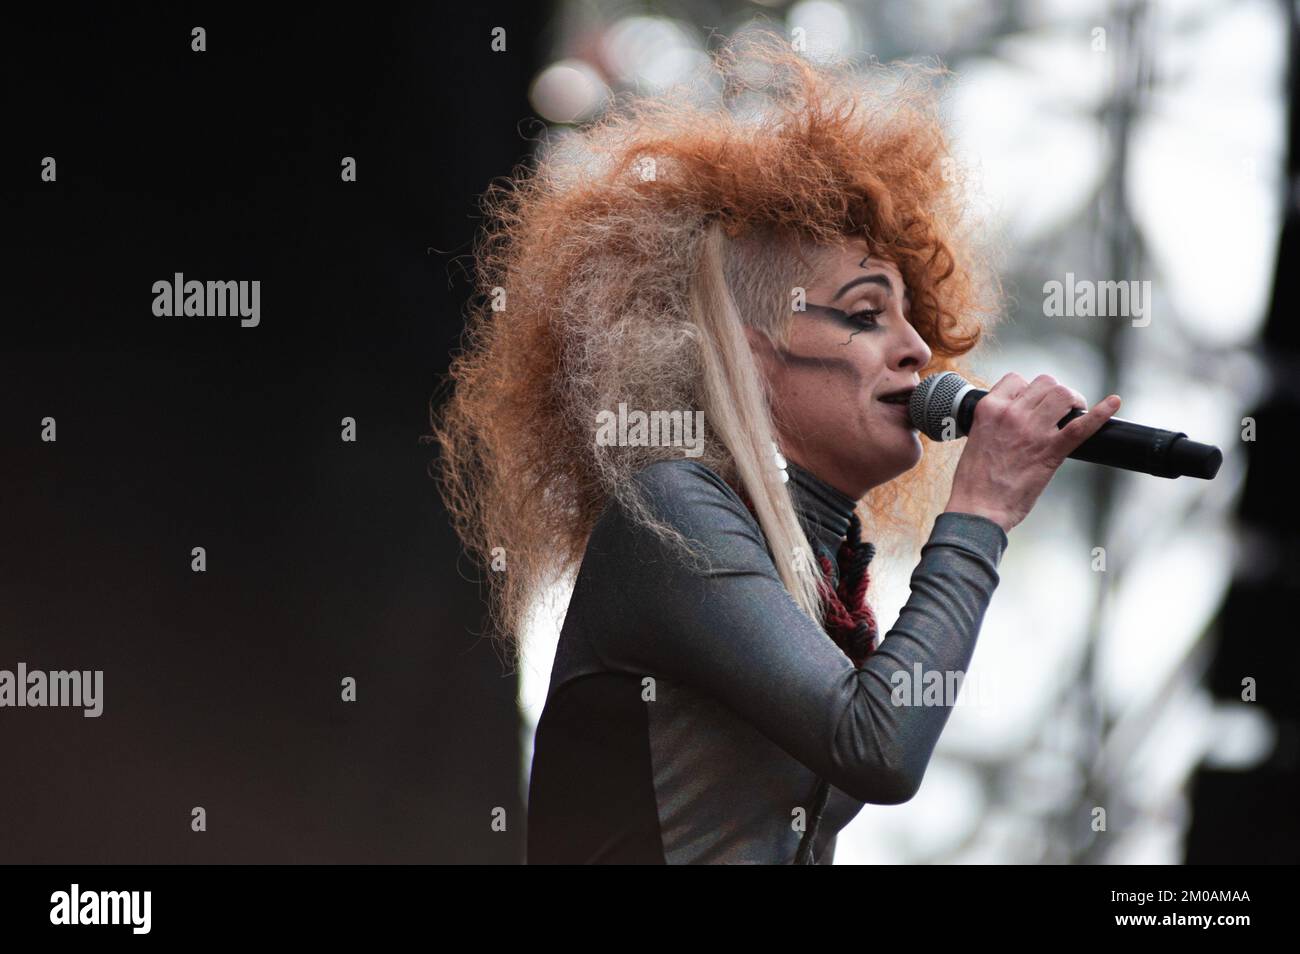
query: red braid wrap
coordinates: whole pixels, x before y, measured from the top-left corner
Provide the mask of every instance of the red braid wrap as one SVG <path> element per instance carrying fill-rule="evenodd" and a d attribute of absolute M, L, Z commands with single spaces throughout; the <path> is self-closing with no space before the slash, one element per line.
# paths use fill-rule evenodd
<path fill-rule="evenodd" d="M 875 649 L 878 632 L 875 616 L 866 598 L 870 580 L 869 565 L 875 554 L 874 544 L 861 541 L 861 522 L 856 512 L 851 517 L 848 532 L 837 553 L 837 567 L 833 567 L 825 552 L 818 552 L 817 559 L 822 575 L 818 585 L 825 611 L 826 630 L 833 641 L 857 667 L 861 668 L 867 658 Z M 744 489 L 733 484 L 733 488 L 757 520 L 752 502 Z M 835 569 L 838 569 L 838 586 L 831 585 Z"/>

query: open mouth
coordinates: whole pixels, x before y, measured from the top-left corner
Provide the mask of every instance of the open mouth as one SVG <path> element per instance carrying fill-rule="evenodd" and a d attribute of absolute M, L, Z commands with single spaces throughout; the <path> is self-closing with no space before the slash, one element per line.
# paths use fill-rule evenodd
<path fill-rule="evenodd" d="M 881 396 L 879 400 L 886 403 L 895 404 L 899 404 L 905 406 L 909 404 L 914 388 L 907 388 Z"/>

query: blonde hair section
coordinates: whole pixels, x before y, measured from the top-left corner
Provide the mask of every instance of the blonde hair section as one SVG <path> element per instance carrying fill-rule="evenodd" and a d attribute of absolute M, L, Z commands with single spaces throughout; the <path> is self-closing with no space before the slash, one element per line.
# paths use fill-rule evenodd
<path fill-rule="evenodd" d="M 725 237 L 715 222 L 708 228 L 692 293 L 693 315 L 702 332 L 703 381 L 702 387 L 707 419 L 712 422 L 714 435 L 728 448 L 735 467 L 735 477 L 746 488 L 780 577 L 797 605 L 820 626 L 825 618 L 816 580 L 819 573 L 787 485 L 779 479 L 772 448 L 778 445 L 765 386 L 743 329 L 740 315 L 723 268 Z"/>

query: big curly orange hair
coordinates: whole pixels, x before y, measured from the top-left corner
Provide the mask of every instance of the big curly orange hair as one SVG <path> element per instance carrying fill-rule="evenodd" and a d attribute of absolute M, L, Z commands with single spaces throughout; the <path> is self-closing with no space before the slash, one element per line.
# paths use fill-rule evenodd
<path fill-rule="evenodd" d="M 456 528 L 469 551 L 489 570 L 495 635 L 514 648 L 534 596 L 577 568 L 596 518 L 616 498 L 637 509 L 629 479 L 641 466 L 682 452 L 672 447 L 601 447 L 593 439 L 593 415 L 622 403 L 641 408 L 719 408 L 700 391 L 710 337 L 699 321 L 701 265 L 719 229 L 728 241 L 728 290 L 741 320 L 781 338 L 791 321 L 790 291 L 808 276 L 798 250 L 862 235 L 877 255 L 895 261 L 912 294 L 911 320 L 934 354 L 923 374 L 953 369 L 982 384 L 958 359 L 972 349 L 1000 312 L 997 283 L 963 223 L 963 194 L 939 114 L 938 67 L 813 65 L 775 34 L 760 33 L 726 43 L 713 54 L 710 75 L 659 97 L 633 97 L 614 106 L 602 119 L 552 138 L 536 162 L 487 190 L 483 205 L 488 218 L 475 248 L 477 274 L 462 351 L 452 361 L 453 394 L 432 417 L 433 437 L 441 446 L 441 490 Z M 957 457 L 936 443 L 914 470 L 870 493 L 859 505 L 865 531 L 920 546 Z M 712 439 L 701 462 L 734 476 L 741 447 Z M 749 268 L 735 266 L 754 248 L 766 248 Z M 721 348 L 723 361 L 748 361 Z"/>

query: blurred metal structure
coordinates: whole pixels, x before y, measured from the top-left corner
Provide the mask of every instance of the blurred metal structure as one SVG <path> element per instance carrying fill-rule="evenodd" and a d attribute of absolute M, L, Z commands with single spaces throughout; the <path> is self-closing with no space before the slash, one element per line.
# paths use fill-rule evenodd
<path fill-rule="evenodd" d="M 1300 518 L 1289 497 L 1294 488 L 1292 443 L 1300 413 L 1300 334 L 1296 320 L 1300 291 L 1293 263 L 1300 259 L 1300 11 L 1294 3 L 1280 2 L 1288 21 L 1288 115 L 1284 189 L 1279 197 L 1284 214 L 1269 311 L 1260 346 L 1271 372 L 1272 388 L 1243 423 L 1253 418 L 1261 438 L 1245 445 L 1250 467 L 1237 518 L 1243 529 L 1243 542 L 1232 583 L 1216 623 L 1221 635 L 1207 672 L 1208 687 L 1225 706 L 1240 707 L 1248 690 L 1276 727 L 1268 757 L 1252 767 L 1212 763 L 1199 768 L 1192 787 L 1192 821 L 1187 840 L 1188 863 L 1225 863 L 1296 864 L 1300 856 L 1300 699 L 1288 679 L 1300 664 L 1293 614 L 1300 592 Z"/>
<path fill-rule="evenodd" d="M 1235 408 L 1248 406 L 1255 392 L 1242 382 L 1259 368 L 1247 293 L 1226 331 L 1178 292 L 1208 261 L 1169 253 L 1169 231 L 1151 194 L 1168 204 L 1231 202 L 1230 197 L 1187 194 L 1186 177 L 1201 158 L 1164 147 L 1153 179 L 1148 156 L 1160 144 L 1151 119 L 1180 122 L 1170 91 L 1199 95 L 1188 78 L 1211 30 L 1263 36 L 1280 20 L 1292 22 L 1292 97 L 1295 93 L 1294 6 L 1190 0 L 1158 7 L 1145 0 L 983 4 L 959 0 L 923 2 L 689 2 L 632 4 L 562 2 L 554 61 L 533 86 L 533 108 L 557 126 L 597 115 L 610 96 L 627 89 L 648 90 L 683 78 L 705 57 L 710 35 L 748 29 L 806 29 L 827 53 L 889 60 L 937 57 L 958 74 L 982 77 L 957 139 L 987 114 L 985 142 L 1002 140 L 986 171 L 1030 188 L 1004 203 L 1015 206 L 1002 220 L 1011 311 L 998 358 L 1025 374 L 1059 371 L 1094 401 L 1112 391 L 1126 397 L 1122 416 L 1144 421 L 1144 408 L 1172 409 L 1193 438 L 1222 444 L 1228 460 L 1215 482 L 1170 481 L 1068 463 L 1054 482 L 1054 496 L 1026 520 L 1012 549 L 1028 553 L 1031 573 L 1005 573 L 1003 604 L 1031 607 L 989 619 L 975 663 L 995 667 L 1032 653 L 1028 674 L 1045 691 L 1008 694 L 1014 717 L 999 727 L 956 712 L 930 772 L 933 801 L 890 808 L 887 822 L 869 806 L 841 836 L 837 861 L 1114 863 L 1181 861 L 1191 810 L 1188 796 L 1192 775 L 1207 756 L 1245 764 L 1260 757 L 1268 720 L 1215 706 L 1201 684 L 1213 659 L 1212 687 L 1223 695 L 1245 676 L 1276 669 L 1277 644 L 1257 645 L 1250 667 L 1222 647 L 1267 629 L 1238 612 L 1213 613 L 1227 580 L 1224 550 L 1237 493 L 1247 487 L 1241 518 L 1280 530 L 1280 521 L 1251 504 L 1263 478 L 1246 479 L 1245 460 L 1259 464 L 1261 443 L 1241 446 Z M 1069 271 L 1109 280 L 1149 278 L 1164 316 L 1153 331 L 1106 319 L 1044 326 L 1043 281 Z M 1248 173 L 1228 182 L 1242 194 L 1263 193 L 1272 157 L 1265 133 L 1225 154 Z M 546 638 L 542 634 L 520 691 L 524 720 L 536 719 L 545 691 Z M 1270 712 L 1289 726 L 1289 748 L 1269 763 L 1295 805 L 1296 712 L 1274 702 Z M 1278 315 L 1295 299 L 1294 280 L 1279 266 L 1269 329 L 1294 350 L 1296 334 Z M 1296 243 L 1295 124 L 1293 111 L 1285 251 Z M 1019 127 L 995 124 L 1012 107 L 996 98 L 999 90 L 1030 88 Z M 1273 435 L 1295 417 L 1295 389 L 1261 418 Z M 1069 590 L 1069 599 L 1034 616 L 1035 591 Z M 1294 552 L 1295 530 L 1270 549 L 1269 572 L 1286 573 L 1278 554 Z M 1181 576 L 1170 556 L 1185 554 L 1206 573 Z M 1186 860 L 1255 860 L 1200 848 Z M 1038 646 L 1035 625 L 1063 631 L 1055 646 Z M 1259 786 L 1242 775 L 1228 785 L 1238 799 Z M 1295 820 L 1275 851 L 1296 855 Z M 1102 549 L 1104 572 L 1077 570 Z M 1057 156 L 1087 153 L 1074 168 L 1056 166 Z M 1267 86 L 1268 57 L 1261 52 L 1256 73 Z M 1262 219 L 1246 242 L 1264 243 Z M 1207 227 L 1206 246 L 1225 238 Z M 1045 196 L 1066 194 L 1050 211 Z"/>

